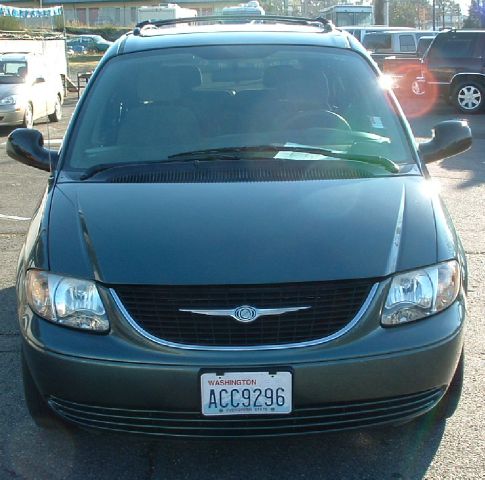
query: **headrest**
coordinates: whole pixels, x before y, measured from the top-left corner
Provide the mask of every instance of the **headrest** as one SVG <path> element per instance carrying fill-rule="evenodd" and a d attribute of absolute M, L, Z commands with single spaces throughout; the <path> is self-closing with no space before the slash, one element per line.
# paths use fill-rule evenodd
<path fill-rule="evenodd" d="M 17 71 L 17 74 L 18 76 L 23 78 L 26 77 L 27 73 L 27 67 L 19 67 Z"/>
<path fill-rule="evenodd" d="M 184 66 L 172 67 L 179 81 L 182 91 L 187 91 L 200 86 L 202 82 L 200 69 L 198 67 L 187 65 L 189 66 Z"/>
<path fill-rule="evenodd" d="M 146 102 L 170 102 L 179 99 L 182 93 L 178 79 L 175 73 L 172 69 L 166 67 L 162 68 L 152 65 L 150 67 L 141 69 L 138 74 L 137 89 L 137 94 L 139 101 Z"/>
<path fill-rule="evenodd" d="M 286 65 L 281 65 L 268 68 L 264 74 L 263 82 L 266 87 L 276 90 L 281 100 L 288 100 L 293 102 L 306 103 L 325 104 L 328 100 L 328 81 L 322 70 L 316 69 L 308 69 L 300 70 L 294 67 Z"/>
<path fill-rule="evenodd" d="M 288 80 L 298 73 L 297 69 L 291 66 L 285 65 L 277 65 L 269 68 L 265 70 L 263 77 L 263 83 L 265 87 L 270 88 L 276 88 L 284 84 L 288 83 Z"/>

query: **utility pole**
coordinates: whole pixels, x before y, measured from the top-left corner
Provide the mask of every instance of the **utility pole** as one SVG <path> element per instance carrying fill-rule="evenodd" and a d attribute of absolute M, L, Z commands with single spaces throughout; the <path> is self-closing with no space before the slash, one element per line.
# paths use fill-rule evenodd
<path fill-rule="evenodd" d="M 436 0 L 433 0 L 432 7 L 432 11 L 433 27 L 433 31 L 437 30 L 436 29 Z"/>

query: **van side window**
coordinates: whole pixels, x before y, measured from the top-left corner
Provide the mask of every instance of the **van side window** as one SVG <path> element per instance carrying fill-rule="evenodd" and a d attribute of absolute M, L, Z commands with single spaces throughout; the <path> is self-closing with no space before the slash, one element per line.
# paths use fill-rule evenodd
<path fill-rule="evenodd" d="M 363 44 L 366 49 L 375 51 L 377 54 L 379 51 L 392 50 L 392 39 L 391 34 L 387 33 L 371 33 L 365 35 L 364 39 Z"/>
<path fill-rule="evenodd" d="M 400 51 L 403 52 L 415 52 L 416 50 L 416 46 L 414 37 L 411 35 L 400 35 L 399 39 L 400 45 Z"/>

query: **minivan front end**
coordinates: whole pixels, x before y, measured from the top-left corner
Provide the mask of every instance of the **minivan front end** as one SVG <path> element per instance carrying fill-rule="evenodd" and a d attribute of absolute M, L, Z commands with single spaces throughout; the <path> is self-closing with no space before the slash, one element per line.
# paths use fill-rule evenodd
<path fill-rule="evenodd" d="M 106 336 L 59 327 L 25 311 L 23 351 L 29 368 L 48 404 L 62 418 L 85 427 L 154 435 L 199 436 L 213 437 L 306 434 L 384 424 L 398 424 L 431 410 L 445 393 L 458 363 L 463 343 L 464 300 L 461 294 L 452 307 L 427 319 L 387 329 L 379 320 L 391 279 L 375 285 L 354 319 L 353 327 L 341 336 L 329 341 L 305 341 L 290 347 L 261 345 L 256 348 L 233 347 L 167 346 L 132 328 L 133 320 L 109 289 L 100 288 L 111 319 L 111 332 Z M 267 396 L 261 404 L 266 413 L 241 414 L 249 396 L 247 383 L 262 374 L 272 376 L 283 374 L 290 376 L 286 401 L 291 403 L 289 413 L 273 413 L 271 384 L 267 384 Z M 223 383 L 213 393 L 218 409 L 233 410 L 228 414 L 203 415 L 200 407 L 207 399 L 202 396 L 202 376 L 207 375 Z"/>
<path fill-rule="evenodd" d="M 423 146 L 420 157 L 392 94 L 382 90 L 374 64 L 343 34 L 269 31 L 255 26 L 217 26 L 225 32 L 127 38 L 121 55 L 109 54 L 95 73 L 73 118 L 59 158 L 46 155 L 40 136 L 23 130 L 11 136 L 7 149 L 12 157 L 45 169 L 56 163 L 52 180 L 32 223 L 20 258 L 17 285 L 26 399 L 32 416 L 40 423 L 56 417 L 84 427 L 151 435 L 202 437 L 235 437 L 306 434 L 386 424 L 400 424 L 434 409 L 457 386 L 462 360 L 467 274 L 464 252 L 446 211 L 428 179 L 424 162 L 469 147 L 469 130 L 465 124 L 444 125 L 436 131 L 436 139 Z M 453 133 L 455 142 L 442 140 Z"/>

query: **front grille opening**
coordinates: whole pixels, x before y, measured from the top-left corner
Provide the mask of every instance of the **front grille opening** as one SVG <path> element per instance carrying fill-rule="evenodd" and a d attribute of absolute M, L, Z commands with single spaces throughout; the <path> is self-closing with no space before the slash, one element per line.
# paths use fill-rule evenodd
<path fill-rule="evenodd" d="M 178 344 L 221 347 L 246 347 L 266 345 L 284 345 L 321 339 L 333 335 L 351 322 L 358 313 L 368 296 L 376 280 L 355 280 L 351 281 L 241 286 L 150 286 L 130 285 L 116 286 L 114 290 L 126 310 L 139 327 L 156 338 Z M 280 308 L 309 306 L 309 309 L 269 316 L 262 316 L 250 323 L 242 323 L 229 316 L 214 316 L 185 312 L 179 310 L 232 309 L 244 305 L 249 305 L 258 308 Z"/>
<path fill-rule="evenodd" d="M 202 437 L 216 438 L 227 437 L 261 437 L 311 434 L 367 427 L 389 423 L 395 423 L 415 417 L 433 408 L 444 394 L 444 388 L 438 387 L 421 392 L 385 398 L 345 402 L 335 402 L 311 408 L 297 406 L 291 414 L 282 416 L 232 417 L 203 417 L 200 412 L 190 411 L 149 410 L 144 407 L 133 409 L 82 404 L 50 396 L 49 404 L 54 411 L 68 421 L 87 427 L 105 430 L 155 436 Z"/>

